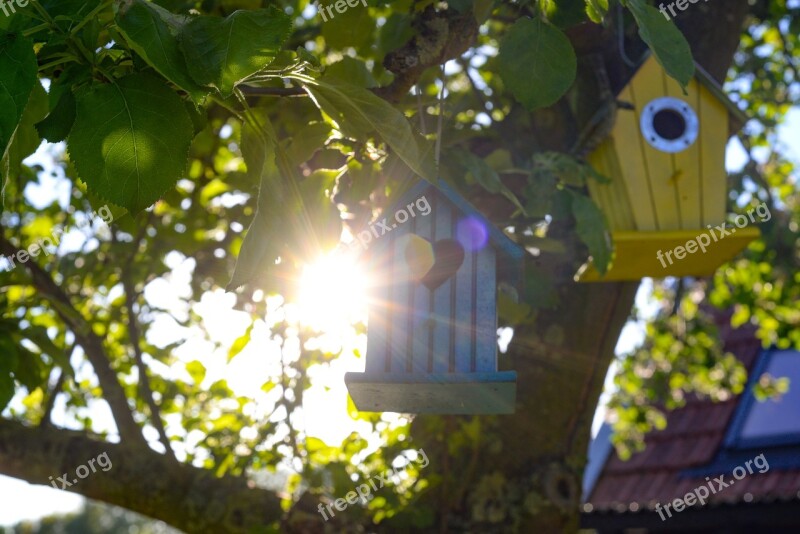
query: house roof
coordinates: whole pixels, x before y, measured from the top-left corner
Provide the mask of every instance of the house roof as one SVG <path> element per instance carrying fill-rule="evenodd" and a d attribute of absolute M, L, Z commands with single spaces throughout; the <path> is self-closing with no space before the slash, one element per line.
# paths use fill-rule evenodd
<path fill-rule="evenodd" d="M 698 487 L 707 484 L 706 476 L 730 475 L 733 464 L 724 468 L 720 458 L 732 459 L 722 450 L 725 437 L 741 397 L 737 396 L 726 401 L 716 403 L 695 398 L 690 399 L 684 407 L 667 413 L 667 428 L 651 433 L 645 439 L 646 449 L 624 462 L 613 452 L 607 460 L 601 474 L 586 500 L 585 511 L 594 513 L 616 513 L 653 511 L 657 503 L 663 504 L 682 497 Z M 800 500 L 800 456 L 796 447 L 765 451 L 761 450 L 736 453 L 750 460 L 764 451 L 768 462 L 773 451 L 777 466 L 770 462 L 771 468 L 763 473 L 757 471 L 739 480 L 733 485 L 708 497 L 709 506 L 728 504 Z M 736 355 L 750 372 L 762 351 L 761 344 L 749 327 L 735 330 L 723 325 L 721 333 L 727 350 Z"/>
<path fill-rule="evenodd" d="M 395 211 L 404 207 L 412 201 L 417 199 L 424 195 L 428 190 L 433 189 L 447 200 L 459 211 L 465 216 L 475 217 L 484 222 L 488 232 L 488 240 L 495 248 L 498 256 L 497 267 L 498 276 L 513 286 L 519 291 L 522 287 L 524 250 L 493 224 L 476 208 L 450 186 L 440 179 L 435 185 L 421 179 L 401 196 L 391 207 L 389 211 Z"/>

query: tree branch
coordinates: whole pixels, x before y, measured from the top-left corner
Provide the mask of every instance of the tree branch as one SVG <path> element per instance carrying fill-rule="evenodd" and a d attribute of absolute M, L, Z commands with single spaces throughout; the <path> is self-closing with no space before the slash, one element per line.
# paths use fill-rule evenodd
<path fill-rule="evenodd" d="M 95 463 L 95 471 L 65 490 L 162 520 L 188 533 L 233 533 L 266 531 L 268 526 L 279 521 L 283 514 L 278 497 L 273 492 L 249 486 L 245 479 L 233 477 L 216 478 L 211 472 L 176 462 L 154 451 L 133 445 L 108 443 L 89 438 L 84 433 L 50 427 L 33 429 L 13 421 L 0 419 L 0 473 L 35 484 L 50 485 L 50 478 L 65 477 L 70 484 L 76 477 L 77 468 L 106 453 L 112 466 L 105 471 Z"/>
<path fill-rule="evenodd" d="M 375 93 L 389 101 L 399 101 L 415 84 L 427 68 L 440 65 L 451 59 L 457 58 L 473 45 L 478 35 L 478 24 L 471 10 L 460 14 L 453 9 L 438 11 L 430 6 L 422 12 L 416 14 L 411 26 L 418 31 L 405 45 L 387 54 L 383 62 L 384 66 L 396 76 L 389 86 L 375 89 Z"/>
<path fill-rule="evenodd" d="M 122 279 L 126 305 L 128 313 L 128 332 L 131 344 L 133 348 L 135 361 L 139 374 L 140 394 L 150 410 L 151 421 L 157 432 L 160 440 L 165 449 L 167 455 L 175 459 L 174 451 L 173 451 L 162 420 L 159 409 L 154 399 L 147 368 L 144 362 L 140 344 L 141 337 L 138 325 L 137 315 L 134 311 L 134 305 L 137 297 L 132 283 L 125 272 Z"/>
<path fill-rule="evenodd" d="M 146 235 L 147 230 L 153 217 L 153 211 L 147 215 L 147 219 L 141 227 L 131 246 L 131 253 L 123 264 L 120 278 L 122 282 L 125 295 L 125 305 L 128 315 L 128 329 L 129 339 L 134 352 L 134 359 L 139 373 L 140 383 L 140 394 L 147 406 L 151 417 L 151 421 L 157 432 L 167 455 L 176 459 L 164 426 L 159 409 L 155 402 L 151 386 L 147 367 L 144 362 L 141 347 L 141 336 L 138 323 L 138 318 L 134 309 L 138 296 L 132 278 L 131 271 L 135 263 L 135 259 Z M 112 238 L 116 240 L 116 234 L 112 234 Z"/>
<path fill-rule="evenodd" d="M 24 264 L 31 276 L 33 286 L 48 300 L 64 323 L 72 330 L 78 345 L 82 347 L 97 376 L 103 395 L 110 408 L 122 440 L 146 446 L 146 442 L 133 417 L 133 413 L 128 403 L 124 390 L 111 366 L 101 339 L 95 334 L 91 326 L 75 308 L 69 297 L 39 265 L 32 260 Z M 16 254 L 17 248 L 0 232 L 0 253 L 10 256 Z"/>
<path fill-rule="evenodd" d="M 62 390 L 67 374 L 64 369 L 59 369 L 59 375 L 53 387 L 49 393 L 46 403 L 43 409 L 43 414 L 39 424 L 43 427 L 51 425 L 50 416 L 54 407 L 55 401 L 58 395 Z M 67 353 L 67 358 L 70 359 L 76 346 L 74 343 Z"/>
<path fill-rule="evenodd" d="M 302 87 L 257 87 L 244 85 L 239 87 L 246 96 L 268 96 L 291 97 L 304 97 L 308 95 Z"/>

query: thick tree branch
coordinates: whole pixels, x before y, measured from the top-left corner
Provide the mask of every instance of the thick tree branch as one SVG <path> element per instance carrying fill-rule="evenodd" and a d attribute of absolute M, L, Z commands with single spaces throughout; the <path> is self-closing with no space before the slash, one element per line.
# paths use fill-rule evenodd
<path fill-rule="evenodd" d="M 147 444 L 133 417 L 133 413 L 128 403 L 124 390 L 111 366 L 101 339 L 94 332 L 91 326 L 75 308 L 69 297 L 41 267 L 33 260 L 24 264 L 31 276 L 33 285 L 50 303 L 59 316 L 73 333 L 77 342 L 83 349 L 96 374 L 105 399 L 108 403 L 120 434 L 121 439 L 141 445 Z M 17 253 L 17 248 L 0 233 L 0 253 L 10 256 Z"/>
<path fill-rule="evenodd" d="M 90 439 L 84 433 L 52 428 L 33 429 L 16 422 L 0 419 L 0 473 L 36 484 L 50 485 L 50 476 L 54 480 L 66 474 L 66 480 L 73 485 L 65 490 L 162 520 L 188 533 L 234 533 L 267 531 L 267 526 L 281 520 L 282 514 L 279 498 L 271 492 L 250 486 L 245 479 L 232 477 L 216 478 L 211 471 L 178 463 L 154 451 L 127 444 L 115 444 Z M 74 484 L 76 469 L 106 452 L 112 466 L 105 472 L 95 463 L 96 471 Z"/>
<path fill-rule="evenodd" d="M 424 71 L 431 67 L 440 65 L 451 59 L 457 58 L 473 45 L 478 34 L 478 24 L 471 10 L 459 14 L 453 9 L 438 11 L 430 7 L 415 15 L 412 25 L 417 31 L 410 41 L 398 49 L 386 54 L 383 64 L 388 70 L 395 74 L 395 78 L 390 85 L 375 90 L 376 94 L 389 101 L 398 101 L 415 85 Z"/>

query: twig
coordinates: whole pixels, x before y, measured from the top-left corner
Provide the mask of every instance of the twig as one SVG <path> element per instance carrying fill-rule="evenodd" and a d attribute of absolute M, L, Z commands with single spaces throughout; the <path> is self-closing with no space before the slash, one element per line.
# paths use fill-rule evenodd
<path fill-rule="evenodd" d="M 135 361 L 139 374 L 140 384 L 140 394 L 147 405 L 150 412 L 152 423 L 156 430 L 168 456 L 176 458 L 165 429 L 158 407 L 155 402 L 148 374 L 148 370 L 143 360 L 143 355 L 140 344 L 141 338 L 137 317 L 134 306 L 138 298 L 134 285 L 131 279 L 131 270 L 137 253 L 146 233 L 150 218 L 145 222 L 132 244 L 133 249 L 129 258 L 123 267 L 121 279 L 125 293 L 125 300 L 128 313 L 128 332 L 131 344 L 133 348 Z"/>
<path fill-rule="evenodd" d="M 304 97 L 308 95 L 302 87 L 257 87 L 244 85 L 239 88 L 247 96 L 268 96 L 291 97 Z"/>
<path fill-rule="evenodd" d="M 64 369 L 60 369 L 60 373 L 53 387 L 50 391 L 47 399 L 39 426 L 42 427 L 46 427 L 51 425 L 50 416 L 54 407 L 57 396 L 62 390 L 67 374 Z M 66 353 L 68 362 L 70 360 L 77 345 L 74 342 Z"/>
<path fill-rule="evenodd" d="M 469 71 L 471 67 L 468 62 L 462 57 L 457 60 L 458 64 L 461 66 L 464 71 L 464 73 L 470 84 L 472 91 L 476 98 L 482 105 L 485 111 L 486 110 L 487 100 L 486 95 L 478 87 L 475 81 L 472 77 Z"/>
<path fill-rule="evenodd" d="M 82 347 L 97 376 L 99 384 L 103 392 L 103 397 L 109 405 L 120 435 L 121 439 L 146 446 L 146 442 L 134 418 L 126 396 L 107 355 L 102 341 L 94 332 L 90 324 L 76 309 L 71 302 L 70 298 L 55 282 L 50 275 L 35 262 L 30 261 L 25 264 L 26 269 L 30 272 L 32 285 L 45 297 L 60 318 L 73 333 L 77 344 Z M 7 255 L 17 254 L 16 248 L 0 231 L 0 253 Z"/>

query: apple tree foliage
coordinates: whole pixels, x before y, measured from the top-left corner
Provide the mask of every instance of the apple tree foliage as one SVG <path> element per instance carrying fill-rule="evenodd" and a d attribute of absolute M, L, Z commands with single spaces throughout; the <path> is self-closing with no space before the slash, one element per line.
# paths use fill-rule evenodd
<path fill-rule="evenodd" d="M 80 246 L 39 256 L 0 274 L 0 435 L 22 442 L 34 426 L 58 442 L 49 419 L 57 403 L 72 427 L 98 442 L 97 404 L 106 402 L 130 465 L 169 457 L 196 470 L 164 464 L 164 487 L 154 487 L 150 502 L 125 494 L 142 491 L 133 475 L 126 490 L 86 480 L 74 490 L 156 517 L 185 530 L 231 532 L 291 530 L 281 513 L 315 514 L 316 503 L 343 495 L 392 463 L 409 445 L 409 425 L 390 425 L 381 415 L 349 413 L 381 437 L 378 451 L 357 433 L 335 447 L 304 434 L 301 408 L 315 368 L 327 367 L 338 353 L 314 343 L 319 333 L 297 326 L 281 309 L 293 297 L 299 268 L 337 246 L 343 236 L 363 228 L 415 180 L 447 180 L 530 251 L 524 295 L 500 296 L 502 324 L 531 330 L 569 303 L 576 268 L 589 260 L 603 272 L 613 257 L 603 215 L 586 193 L 586 180 L 608 180 L 585 164 L 578 142 L 594 117 L 613 118 L 614 101 L 603 100 L 587 61 L 599 36 L 622 32 L 623 46 L 642 54 L 649 48 L 669 74 L 685 86 L 695 69 L 685 35 L 645 0 L 453 0 L 449 2 L 367 0 L 323 22 L 307 0 L 32 0 L 0 21 L 0 176 L 2 183 L 1 253 L 8 256 L 61 228 L 77 230 Z M 621 447 L 636 447 L 644 433 L 663 422 L 662 408 L 679 405 L 687 392 L 723 396 L 742 390 L 743 372 L 720 348 L 700 302 L 734 310 L 733 323 L 752 323 L 763 342 L 799 346 L 797 251 L 798 211 L 793 164 L 774 143 L 776 128 L 798 96 L 797 9 L 783 1 L 762 3 L 749 15 L 731 74 L 731 90 L 759 123 L 739 136 L 750 159 L 732 179 L 732 210 L 768 200 L 775 218 L 764 226 L 766 237 L 711 279 L 658 283 L 656 295 L 669 303 L 650 324 L 644 347 L 621 361 L 614 411 Z M 433 529 L 460 514 L 464 523 L 513 527 L 527 524 L 515 507 L 490 508 L 504 481 L 487 473 L 473 491 L 466 488 L 480 470 L 477 444 L 498 455 L 486 419 L 448 420 L 446 439 L 438 419 L 422 428 L 445 443 L 448 454 L 472 459 L 463 479 L 433 466 L 363 506 L 352 506 L 340 524 Z M 226 288 L 252 323 L 227 350 L 229 365 L 265 324 L 281 360 L 272 368 L 257 399 L 235 394 L 226 380 L 213 380 L 201 358 L 183 360 L 174 353 L 187 340 L 212 337 L 194 307 L 205 293 Z M 149 288 L 164 288 L 177 263 L 193 265 L 181 312 L 162 309 L 145 296 Z M 168 483 L 208 488 L 205 504 L 169 505 Z M 45 485 L 54 467 L 2 468 L 1 472 Z M 77 224 L 105 204 L 115 216 L 110 231 Z M 274 482 L 288 469 L 293 473 L 268 500 L 241 480 Z M 36 195 L 48 187 L 64 188 L 66 201 L 41 205 Z M 541 511 L 543 499 L 505 496 L 525 513 Z M 51 170 L 28 159 L 47 140 Z M 177 335 L 162 344 L 149 335 L 166 321 Z M 35 453 L 35 447 L 0 448 L 0 459 Z M 561 506 L 558 521 L 574 525 L 578 507 Z M 548 344 L 565 338 L 551 326 L 540 339 Z M 224 494 L 233 500 L 220 512 L 212 497 Z M 134 452 L 160 450 L 159 459 Z"/>

